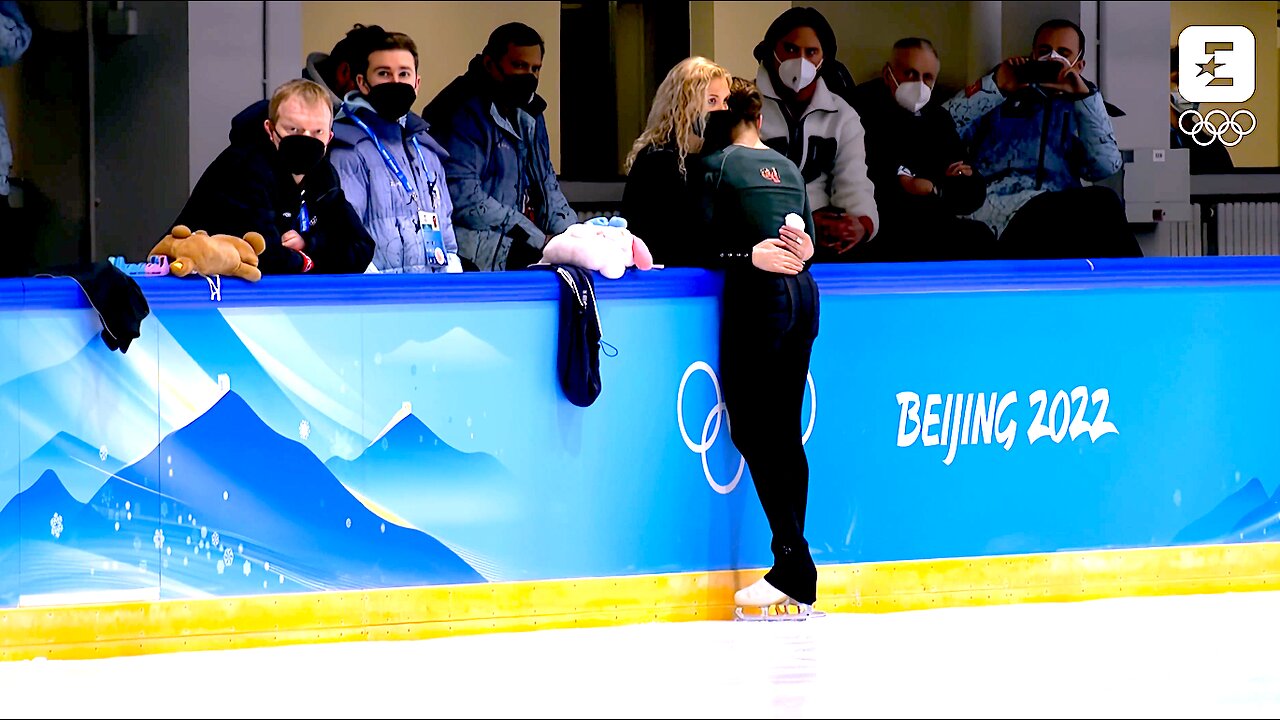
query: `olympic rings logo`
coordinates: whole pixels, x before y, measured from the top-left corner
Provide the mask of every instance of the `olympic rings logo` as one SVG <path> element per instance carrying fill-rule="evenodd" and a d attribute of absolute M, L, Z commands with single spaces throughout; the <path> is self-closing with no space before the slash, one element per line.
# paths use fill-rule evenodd
<path fill-rule="evenodd" d="M 1195 115 L 1195 122 L 1190 130 L 1183 129 L 1184 133 L 1190 136 L 1192 140 L 1202 147 L 1207 147 L 1217 140 L 1227 147 L 1233 147 L 1239 144 L 1243 138 L 1253 132 L 1257 124 L 1256 118 L 1253 113 L 1246 109 L 1237 110 L 1229 116 L 1225 111 L 1218 109 L 1213 109 L 1203 116 L 1196 109 L 1190 109 L 1183 112 L 1179 117 L 1179 128 L 1183 128 L 1183 122 L 1189 116 Z M 1251 122 L 1249 129 L 1245 129 L 1237 122 L 1237 118 L 1242 115 L 1247 116 Z M 1232 142 L 1223 139 L 1224 134 L 1229 131 L 1235 133 L 1236 137 Z M 1206 142 L 1201 142 L 1198 136 L 1202 131 L 1207 133 L 1212 137 Z M 1215 125 L 1210 121 L 1216 114 L 1221 116 L 1222 122 Z"/>
<path fill-rule="evenodd" d="M 730 430 L 730 420 L 720 387 L 718 378 L 713 369 L 704 361 L 695 361 L 685 370 L 680 383 L 677 396 L 677 422 L 683 439 L 690 451 L 700 455 L 705 478 L 714 491 L 723 495 L 731 493 L 739 483 L 745 468 L 745 458 L 741 457 L 734 478 L 728 484 L 721 484 L 716 481 L 708 463 L 707 453 L 716 441 L 721 425 L 722 415 L 726 431 Z M 703 425 L 700 442 L 695 443 L 687 432 L 683 416 L 683 398 L 687 384 L 693 374 L 699 371 L 705 372 L 710 379 L 715 392 L 716 402 L 708 413 Z M 811 400 L 808 424 L 802 436 L 802 444 L 807 442 L 813 429 L 816 418 L 816 391 L 811 372 L 806 379 Z"/>

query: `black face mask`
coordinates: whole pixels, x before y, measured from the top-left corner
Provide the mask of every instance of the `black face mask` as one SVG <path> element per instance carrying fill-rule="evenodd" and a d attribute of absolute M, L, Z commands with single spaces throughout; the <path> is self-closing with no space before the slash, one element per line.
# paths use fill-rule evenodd
<path fill-rule="evenodd" d="M 278 150 L 279 159 L 286 170 L 295 175 L 304 175 L 316 167 L 325 156 L 326 146 L 320 139 L 303 135 L 276 136 L 280 138 Z"/>
<path fill-rule="evenodd" d="M 389 122 L 395 122 L 408 113 L 416 98 L 416 89 L 410 84 L 398 82 L 387 82 L 371 87 L 365 97 L 378 115 Z"/>
<path fill-rule="evenodd" d="M 527 106 L 532 100 L 537 89 L 539 81 L 538 77 L 530 73 L 505 75 L 498 87 L 498 100 L 503 106 L 511 108 L 522 108 Z"/>
<path fill-rule="evenodd" d="M 736 116 L 730 110 L 716 110 L 706 114 L 706 118 L 702 128 L 701 135 L 703 139 L 701 154 L 708 154 L 716 152 L 729 146 L 732 142 L 732 130 L 737 124 Z"/>

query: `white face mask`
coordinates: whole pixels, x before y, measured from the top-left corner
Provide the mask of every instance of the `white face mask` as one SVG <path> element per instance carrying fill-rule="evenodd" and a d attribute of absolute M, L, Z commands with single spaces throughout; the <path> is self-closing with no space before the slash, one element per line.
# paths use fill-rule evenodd
<path fill-rule="evenodd" d="M 784 61 L 780 61 L 775 52 L 775 59 L 779 61 L 778 75 L 783 84 L 794 92 L 798 92 L 809 86 L 816 79 L 820 66 L 815 65 L 805 58 L 795 58 Z"/>
<path fill-rule="evenodd" d="M 1170 93 L 1171 104 L 1178 113 L 1182 113 L 1191 110 L 1198 110 L 1199 103 L 1192 102 L 1185 99 L 1177 89 L 1172 89 Z"/>
<path fill-rule="evenodd" d="M 903 83 L 898 83 L 895 76 L 890 69 L 889 75 L 897 87 L 894 93 L 894 97 L 898 104 L 909 112 L 916 113 L 929 102 L 931 95 L 931 88 L 922 81 L 910 81 Z"/>
<path fill-rule="evenodd" d="M 1067 66 L 1067 70 L 1071 68 L 1079 61 L 1080 57 L 1077 57 L 1076 61 L 1068 61 L 1067 58 L 1061 55 L 1052 49 L 1048 54 L 1042 56 L 1036 59 L 1044 61 L 1051 60 L 1059 61 Z"/>

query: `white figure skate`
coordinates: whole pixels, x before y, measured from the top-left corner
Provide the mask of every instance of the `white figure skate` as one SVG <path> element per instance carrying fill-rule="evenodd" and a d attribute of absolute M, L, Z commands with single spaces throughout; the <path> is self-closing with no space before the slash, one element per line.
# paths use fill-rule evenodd
<path fill-rule="evenodd" d="M 824 612 L 816 610 L 810 605 L 796 602 L 784 593 L 776 589 L 762 577 L 751 585 L 736 592 L 734 597 L 735 605 L 735 615 L 739 620 L 750 621 L 778 621 L 805 620 L 811 617 L 825 616 Z M 747 612 L 744 608 L 758 609 L 758 612 Z"/>

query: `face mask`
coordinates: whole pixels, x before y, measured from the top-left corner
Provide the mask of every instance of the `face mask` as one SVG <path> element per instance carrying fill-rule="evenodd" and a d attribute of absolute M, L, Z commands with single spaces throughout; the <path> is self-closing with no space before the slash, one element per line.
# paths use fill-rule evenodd
<path fill-rule="evenodd" d="M 1171 105 L 1179 114 L 1191 110 L 1198 110 L 1199 103 L 1186 100 L 1178 90 L 1174 89 L 1170 91 Z"/>
<path fill-rule="evenodd" d="M 1079 61 L 1080 57 L 1077 57 L 1076 61 L 1068 61 L 1066 58 L 1055 51 L 1050 51 L 1049 53 L 1038 58 L 1035 59 L 1045 61 L 1051 60 L 1060 62 L 1066 65 L 1068 69 L 1072 68 Z"/>
<path fill-rule="evenodd" d="M 779 61 L 778 76 L 784 85 L 794 92 L 798 92 L 809 86 L 816 78 L 820 67 L 803 58 L 795 58 L 784 61 L 779 60 L 775 52 L 774 59 Z"/>
<path fill-rule="evenodd" d="M 498 98 L 504 106 L 514 108 L 523 108 L 532 102 L 538 86 L 539 78 L 531 73 L 520 73 L 518 74 L 505 75 L 499 86 Z"/>
<path fill-rule="evenodd" d="M 303 135 L 278 136 L 279 140 L 278 156 L 284 168 L 293 175 L 304 175 L 313 169 L 324 157 L 326 150 L 325 143 L 316 138 Z"/>
<path fill-rule="evenodd" d="M 909 112 L 916 113 L 928 103 L 931 96 L 931 88 L 922 81 L 911 81 L 899 84 L 891 70 L 889 75 L 896 85 L 894 96 L 898 104 Z"/>
<path fill-rule="evenodd" d="M 416 98 L 416 90 L 411 84 L 398 82 L 386 82 L 372 87 L 365 95 L 369 103 L 380 117 L 390 122 L 395 122 L 407 114 Z"/>

